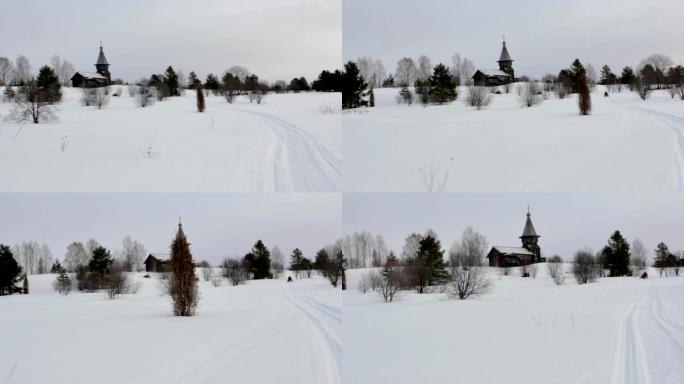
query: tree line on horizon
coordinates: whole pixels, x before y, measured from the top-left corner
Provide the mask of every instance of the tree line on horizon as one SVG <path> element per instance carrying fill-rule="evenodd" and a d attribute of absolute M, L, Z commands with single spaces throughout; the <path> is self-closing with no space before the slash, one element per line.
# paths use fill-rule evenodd
<path fill-rule="evenodd" d="M 446 292 L 449 298 L 464 299 L 489 293 L 492 287 L 492 280 L 487 276 L 486 257 L 489 247 L 486 237 L 468 226 L 446 253 L 436 233 L 430 230 L 425 233 L 412 233 L 406 237 L 402 251 L 398 256 L 388 247 L 380 235 L 374 236 L 367 232 L 358 232 L 345 237 L 344 250 L 351 250 L 347 255 L 351 268 L 373 268 L 361 274 L 357 289 L 363 293 L 376 291 L 385 302 L 391 302 L 403 291 L 414 291 L 420 295 L 431 291 Z M 545 262 L 550 277 L 560 286 L 565 280 L 564 264 L 570 263 L 572 273 L 578 284 L 590 283 L 601 277 L 639 276 L 647 268 L 647 251 L 643 243 L 637 238 L 630 245 L 618 230 L 611 234 L 606 245 L 596 253 L 587 247 L 580 248 L 566 263 L 560 255 L 554 255 Z M 656 268 L 661 276 L 672 274 L 679 277 L 679 270 L 684 264 L 684 258 L 673 253 L 664 242 L 660 242 L 653 252 L 652 267 Z M 523 262 L 520 266 L 520 276 L 536 278 L 539 264 L 530 264 Z M 501 274 L 506 276 L 510 274 L 512 267 L 500 267 Z"/>

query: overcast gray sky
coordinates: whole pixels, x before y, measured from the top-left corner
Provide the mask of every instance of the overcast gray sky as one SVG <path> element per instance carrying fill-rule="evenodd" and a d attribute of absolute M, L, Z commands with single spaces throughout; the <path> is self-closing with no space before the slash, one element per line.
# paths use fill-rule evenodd
<path fill-rule="evenodd" d="M 428 55 L 434 64 L 441 61 L 450 65 L 452 55 L 457 52 L 471 59 L 480 68 L 496 68 L 504 33 L 517 74 L 538 77 L 548 72 L 555 73 L 568 66 L 576 57 L 593 65 L 597 70 L 606 63 L 616 72 L 627 65 L 633 66 L 649 54 L 660 53 L 668 55 L 677 63 L 684 64 L 684 31 L 683 27 L 684 0 L 518 0 L 514 1 L 486 0 L 471 1 L 461 0 L 343 0 L 343 57 L 345 61 L 362 56 L 369 56 L 381 59 L 389 73 L 395 70 L 397 61 L 404 56 L 417 57 L 422 54 Z"/>
<path fill-rule="evenodd" d="M 181 215 L 185 233 L 190 241 L 194 258 L 217 263 L 225 257 L 243 256 L 259 238 L 270 247 L 277 245 L 289 257 L 293 248 L 299 247 L 307 257 L 313 257 L 315 251 L 342 236 L 341 199 L 339 194 L 253 194 L 4 194 L 0 196 L 0 210 L 3 218 L 0 222 L 0 243 L 15 244 L 25 240 L 31 240 L 49 244 L 54 257 L 63 258 L 66 247 L 72 241 L 86 241 L 91 237 L 113 251 L 121 248 L 122 237 L 129 235 L 143 243 L 149 252 L 167 254 Z"/>
<path fill-rule="evenodd" d="M 547 255 L 559 254 L 567 260 L 581 247 L 588 246 L 596 251 L 606 244 L 609 237 L 615 230 L 620 230 L 629 241 L 637 237 L 644 243 L 649 251 L 654 250 L 658 242 L 663 241 L 673 250 L 684 250 L 684 199 L 684 195 L 606 194 L 552 194 L 344 194 L 344 228 L 345 234 L 363 230 L 382 235 L 394 251 L 400 253 L 405 237 L 412 232 L 424 232 L 428 229 L 436 230 L 446 250 L 466 226 L 471 226 L 488 238 L 490 245 L 520 246 L 519 238 L 524 227 L 526 210 L 529 203 L 535 228 L 540 237 L 541 252 Z"/>
<path fill-rule="evenodd" d="M 98 54 L 99 41 L 102 40 L 113 77 L 131 81 L 163 71 L 169 64 L 184 71 L 186 75 L 193 70 L 203 77 L 210 72 L 219 74 L 232 65 L 242 64 L 265 80 L 290 79 L 296 76 L 316 77 L 321 70 L 339 68 L 341 59 L 341 0 L 145 0 L 94 1 L 90 0 L 1 0 L 0 5 L 0 55 L 14 58 L 21 53 L 30 59 L 34 73 L 41 65 L 48 64 L 52 54 L 58 54 L 73 63 L 77 70 L 92 71 Z"/>

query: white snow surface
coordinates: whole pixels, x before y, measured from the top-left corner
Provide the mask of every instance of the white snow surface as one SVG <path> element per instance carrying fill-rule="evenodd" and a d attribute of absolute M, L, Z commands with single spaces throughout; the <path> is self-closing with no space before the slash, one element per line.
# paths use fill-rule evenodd
<path fill-rule="evenodd" d="M 250 104 L 245 95 L 238 97 L 232 105 L 221 96 L 206 97 L 206 112 L 196 112 L 195 91 L 187 91 L 184 96 L 172 98 L 145 108 L 137 107 L 125 88 L 121 86 L 123 95 L 111 98 L 109 105 L 100 110 L 80 105 L 81 90 L 72 88 L 63 88 L 63 101 L 57 105 L 56 121 L 43 124 L 19 124 L 6 120 L 13 104 L 0 102 L 0 191 L 9 192 L 324 192 L 341 191 L 341 122 L 339 111 L 340 93 L 268 94 L 261 105 Z"/>
<path fill-rule="evenodd" d="M 349 111 L 343 115 L 344 135 L 344 190 L 351 192 L 425 192 L 431 190 L 421 174 L 434 181 L 433 192 L 587 192 L 614 191 L 661 192 L 684 191 L 684 102 L 677 98 L 671 99 L 668 91 L 654 91 L 646 102 L 625 88 L 621 93 L 611 93 L 609 98 L 603 98 L 604 86 L 597 86 L 592 95 L 593 110 L 590 116 L 579 116 L 576 95 L 561 100 L 551 97 L 540 105 L 529 108 L 521 107 L 514 87 L 510 94 L 494 95 L 490 106 L 479 111 L 464 104 L 466 89 L 460 86 L 458 100 L 450 104 L 429 106 L 397 104 L 398 89 L 375 89 L 376 107 Z"/>
<path fill-rule="evenodd" d="M 556 286 L 547 274 L 545 264 L 540 264 L 537 278 L 522 278 L 515 269 L 507 276 L 501 276 L 498 271 L 488 271 L 494 282 L 492 294 L 462 301 L 448 300 L 443 293 L 417 294 L 404 291 L 396 302 L 386 304 L 374 293 L 363 294 L 355 290 L 359 277 L 368 270 L 349 271 L 350 290 L 344 292 L 344 383 L 459 383 L 562 384 L 569 383 L 624 384 L 628 383 L 671 384 L 684 382 L 684 311 L 681 298 L 684 287 L 684 277 L 658 277 L 655 270 L 649 271 L 650 278 L 603 278 L 592 284 L 577 285 L 568 271 L 565 285 Z"/>
<path fill-rule="evenodd" d="M 90 293 L 73 292 L 67 296 L 61 296 L 51 290 L 55 275 L 30 276 L 31 294 L 0 297 L 0 326 L 3 346 L 0 350 L 0 383 L 195 383 L 340 383 L 341 339 L 341 294 L 322 278 L 298 279 L 288 285 L 283 278 L 277 280 L 255 281 L 236 287 L 225 284 L 217 288 L 204 281 L 200 282 L 201 299 L 195 317 L 174 317 L 171 313 L 170 297 L 162 295 L 157 276 L 146 280 L 138 273 L 135 278 L 141 285 L 138 293 L 122 295 L 110 301 L 104 292 Z"/>

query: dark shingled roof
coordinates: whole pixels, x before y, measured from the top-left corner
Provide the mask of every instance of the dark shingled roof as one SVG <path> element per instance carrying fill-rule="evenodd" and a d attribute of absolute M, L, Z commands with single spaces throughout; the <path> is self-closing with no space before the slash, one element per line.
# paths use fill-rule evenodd
<path fill-rule="evenodd" d="M 526 221 L 524 229 L 521 237 L 530 237 L 534 236 L 535 237 L 539 237 L 536 232 L 532 223 L 530 214 L 528 211 Z"/>
<path fill-rule="evenodd" d="M 504 40 L 502 50 L 500 56 L 499 61 L 512 61 L 512 60 L 508 51 L 506 47 L 506 44 Z"/>
<path fill-rule="evenodd" d="M 104 47 L 100 46 L 100 50 L 96 64 L 97 65 L 108 65 L 109 63 L 107 61 L 103 52 L 103 48 Z"/>

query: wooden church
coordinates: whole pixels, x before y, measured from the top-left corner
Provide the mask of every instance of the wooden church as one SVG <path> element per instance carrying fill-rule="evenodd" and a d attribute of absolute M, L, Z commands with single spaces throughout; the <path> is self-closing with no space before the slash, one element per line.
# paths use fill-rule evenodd
<path fill-rule="evenodd" d="M 104 54 L 102 44 L 100 44 L 100 49 L 96 64 L 95 63 L 96 72 L 77 72 L 71 77 L 72 86 L 79 88 L 91 88 L 107 86 L 111 84 L 111 76 L 109 70 L 109 64 Z"/>
<path fill-rule="evenodd" d="M 474 85 L 479 86 L 497 86 L 515 82 L 515 77 L 514 70 L 512 65 L 513 61 L 507 49 L 505 39 L 504 39 L 500 57 L 498 61 L 499 69 L 478 69 L 475 73 L 472 78 Z"/>
<path fill-rule="evenodd" d="M 545 261 L 541 256 L 541 252 L 538 242 L 539 237 L 531 220 L 531 216 L 528 209 L 526 222 L 521 237 L 522 247 L 498 246 L 494 246 L 490 251 L 487 256 L 490 266 L 497 267 L 508 267 L 532 264 Z"/>

